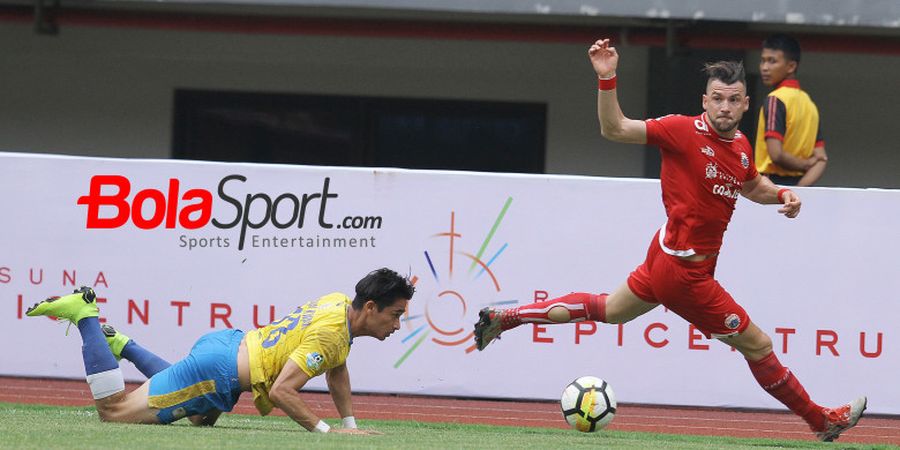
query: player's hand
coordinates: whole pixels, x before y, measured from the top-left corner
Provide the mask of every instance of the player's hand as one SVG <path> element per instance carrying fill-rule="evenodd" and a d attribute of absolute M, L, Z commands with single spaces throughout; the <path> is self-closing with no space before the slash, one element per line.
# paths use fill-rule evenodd
<path fill-rule="evenodd" d="M 333 428 L 328 432 L 333 433 L 345 434 L 360 435 L 383 435 L 383 433 L 374 430 L 354 428 Z"/>
<path fill-rule="evenodd" d="M 804 159 L 803 170 L 808 170 L 810 169 L 821 161 L 825 162 L 829 161 L 827 155 L 823 147 L 818 147 L 813 150 L 813 154 L 808 158 Z"/>
<path fill-rule="evenodd" d="M 593 67 L 598 76 L 604 78 L 609 78 L 615 75 L 619 57 L 616 51 L 615 47 L 610 47 L 610 39 L 602 39 L 596 41 L 589 49 L 588 53 Z"/>
<path fill-rule="evenodd" d="M 827 162 L 828 158 L 826 153 L 824 147 L 816 147 L 813 151 L 813 157 L 817 159 L 817 161 L 823 161 Z"/>
<path fill-rule="evenodd" d="M 792 191 L 788 190 L 783 193 L 782 197 L 784 204 L 777 212 L 784 214 L 787 218 L 795 218 L 800 213 L 801 203 L 799 196 Z"/>
<path fill-rule="evenodd" d="M 809 170 L 818 162 L 818 158 L 814 156 L 812 156 L 802 160 L 802 163 L 801 168 L 804 172 Z"/>

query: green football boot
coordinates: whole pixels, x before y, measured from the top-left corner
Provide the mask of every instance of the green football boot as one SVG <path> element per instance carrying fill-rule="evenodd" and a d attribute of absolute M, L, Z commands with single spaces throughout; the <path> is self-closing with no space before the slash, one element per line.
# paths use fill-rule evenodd
<path fill-rule="evenodd" d="M 81 287 L 72 294 L 60 297 L 50 297 L 32 306 L 26 311 L 26 315 L 30 317 L 41 316 L 49 316 L 66 320 L 76 325 L 82 319 L 88 317 L 99 317 L 99 309 L 95 301 L 96 296 L 93 290 L 88 287 Z"/>
<path fill-rule="evenodd" d="M 117 331 L 115 328 L 107 324 L 102 324 L 101 329 L 106 339 L 111 351 L 117 360 L 121 360 L 121 353 L 127 343 L 129 342 L 130 338 L 122 333 Z"/>

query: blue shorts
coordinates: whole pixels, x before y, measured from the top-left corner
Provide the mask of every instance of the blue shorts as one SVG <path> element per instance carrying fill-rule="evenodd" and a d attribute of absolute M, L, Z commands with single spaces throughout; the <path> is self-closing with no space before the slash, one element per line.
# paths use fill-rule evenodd
<path fill-rule="evenodd" d="M 148 407 L 160 410 L 157 416 L 162 424 L 167 424 L 188 416 L 203 414 L 214 409 L 226 412 L 231 411 L 241 393 L 237 370 L 237 356 L 239 347 L 244 334 L 241 330 L 224 330 L 210 333 L 203 336 L 198 340 L 187 357 L 154 375 L 150 379 Z"/>

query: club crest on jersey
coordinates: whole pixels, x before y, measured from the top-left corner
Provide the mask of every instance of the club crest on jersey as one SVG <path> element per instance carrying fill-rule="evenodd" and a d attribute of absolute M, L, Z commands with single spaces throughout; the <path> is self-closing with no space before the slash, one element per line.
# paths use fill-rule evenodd
<path fill-rule="evenodd" d="M 717 177 L 718 173 L 717 169 L 717 165 L 714 163 L 707 163 L 705 171 L 705 175 L 707 179 L 713 179 Z"/>
<path fill-rule="evenodd" d="M 742 167 L 746 169 L 747 168 L 749 167 L 749 159 L 747 154 L 743 152 L 741 152 L 741 163 Z"/>
<path fill-rule="evenodd" d="M 318 371 L 321 365 L 324 361 L 324 357 L 320 353 L 316 352 L 311 352 L 306 355 L 306 364 L 309 369 L 313 371 Z"/>
<path fill-rule="evenodd" d="M 712 148 L 708 146 L 703 146 L 705 147 L 700 148 L 700 152 L 710 157 L 715 157 L 715 153 L 713 149 Z"/>
<path fill-rule="evenodd" d="M 727 328 L 733 330 L 737 329 L 741 323 L 740 317 L 736 314 L 732 313 L 727 316 L 724 323 Z"/>

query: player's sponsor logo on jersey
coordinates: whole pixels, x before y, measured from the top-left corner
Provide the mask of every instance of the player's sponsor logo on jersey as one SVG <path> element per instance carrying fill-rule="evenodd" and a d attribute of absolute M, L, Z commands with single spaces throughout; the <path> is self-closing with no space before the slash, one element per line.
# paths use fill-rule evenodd
<path fill-rule="evenodd" d="M 324 361 L 324 357 L 320 353 L 316 352 L 311 352 L 306 355 L 306 364 L 309 369 L 313 371 L 318 371 Z"/>
<path fill-rule="evenodd" d="M 747 168 L 749 167 L 749 158 L 747 154 L 743 152 L 741 152 L 741 163 L 742 167 L 746 169 Z"/>
<path fill-rule="evenodd" d="M 700 152 L 710 157 L 715 157 L 715 153 L 713 149 L 707 145 L 707 146 L 702 147 L 700 148 Z"/>
<path fill-rule="evenodd" d="M 724 170 L 720 170 L 717 165 L 714 177 L 709 176 L 710 172 L 707 168 L 707 178 L 715 178 L 727 185 L 728 187 L 737 186 L 738 191 L 740 189 L 743 183 L 736 177 L 727 172 L 727 166 Z M 708 163 L 709 165 L 714 163 Z"/>
<path fill-rule="evenodd" d="M 719 195 L 733 199 L 737 199 L 740 191 L 736 188 L 729 184 L 724 186 L 717 184 L 713 186 L 712 191 L 715 194 Z"/>
<path fill-rule="evenodd" d="M 718 169 L 716 164 L 711 162 L 706 164 L 705 175 L 707 179 L 712 179 L 717 177 L 718 173 Z"/>
<path fill-rule="evenodd" d="M 741 322 L 740 317 L 736 314 L 732 313 L 727 316 L 724 323 L 727 328 L 732 330 L 736 329 L 740 326 Z"/>

